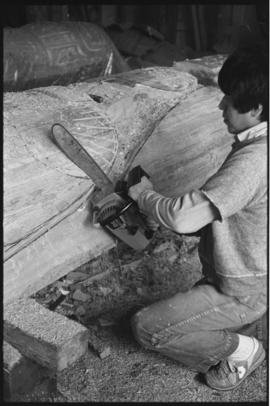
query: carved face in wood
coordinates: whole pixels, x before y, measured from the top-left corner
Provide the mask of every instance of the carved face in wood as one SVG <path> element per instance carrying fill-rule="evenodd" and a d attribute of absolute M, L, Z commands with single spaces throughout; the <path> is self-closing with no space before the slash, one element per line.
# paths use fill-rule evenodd
<path fill-rule="evenodd" d="M 260 123 L 260 117 L 262 110 L 262 105 L 259 105 L 258 108 L 249 111 L 245 113 L 240 113 L 233 105 L 231 97 L 226 94 L 222 99 L 218 107 L 223 111 L 224 122 L 227 126 L 228 131 L 233 134 L 239 133 Z"/>

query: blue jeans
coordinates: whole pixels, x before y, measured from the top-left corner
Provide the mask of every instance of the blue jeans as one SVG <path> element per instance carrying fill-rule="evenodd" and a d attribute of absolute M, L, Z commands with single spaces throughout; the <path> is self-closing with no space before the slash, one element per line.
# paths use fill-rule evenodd
<path fill-rule="evenodd" d="M 236 332 L 240 332 L 243 327 L 243 335 L 246 326 L 261 318 L 266 311 L 266 295 L 235 297 L 227 296 L 216 289 L 211 283 L 199 283 L 186 293 L 179 293 L 171 298 L 157 302 L 141 310 L 134 315 L 131 322 L 135 338 L 145 347 L 159 352 L 182 363 L 192 369 L 204 373 L 211 367 L 234 352 L 238 345 L 239 338 Z"/>

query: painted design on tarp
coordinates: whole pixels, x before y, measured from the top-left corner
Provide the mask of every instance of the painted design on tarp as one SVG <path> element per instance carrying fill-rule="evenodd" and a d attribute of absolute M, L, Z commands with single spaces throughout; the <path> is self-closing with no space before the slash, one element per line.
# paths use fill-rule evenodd
<path fill-rule="evenodd" d="M 76 40 L 72 34 L 62 31 L 64 32 L 59 32 L 42 35 L 39 38 L 45 47 L 48 58 L 51 65 L 58 66 L 62 66 L 74 64 L 81 62 L 81 56 L 86 57 L 86 55 L 76 42 Z"/>
<path fill-rule="evenodd" d="M 72 24 L 62 24 L 51 24 L 26 26 L 17 31 L 11 29 L 5 31 L 4 52 L 4 84 L 5 90 L 23 90 L 27 87 L 32 87 L 43 86 L 48 84 L 59 85 L 63 85 L 93 77 L 103 75 L 110 60 L 110 54 L 114 52 L 114 47 L 110 40 L 106 36 L 103 31 L 93 25 L 80 23 Z"/>

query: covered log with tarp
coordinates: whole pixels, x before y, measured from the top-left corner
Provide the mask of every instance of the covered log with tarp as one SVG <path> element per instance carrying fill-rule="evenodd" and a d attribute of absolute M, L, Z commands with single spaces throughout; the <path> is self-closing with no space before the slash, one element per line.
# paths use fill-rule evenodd
<path fill-rule="evenodd" d="M 156 190 L 169 196 L 182 193 L 202 185 L 221 165 L 230 149 L 231 138 L 227 133 L 217 106 L 222 95 L 216 87 L 206 87 L 199 85 L 194 75 L 171 68 L 154 67 L 114 75 L 102 80 L 98 79 L 65 87 L 55 86 L 34 89 L 16 93 L 5 93 L 4 100 L 4 300 L 8 301 L 20 295 L 28 295 L 45 286 L 114 246 L 116 242 L 100 228 L 94 228 L 90 221 L 91 214 L 88 202 L 94 187 L 93 182 L 56 147 L 50 136 L 51 126 L 56 122 L 61 123 L 77 138 L 114 182 L 138 162 L 149 173 L 155 185 Z"/>
<path fill-rule="evenodd" d="M 28 24 L 18 28 L 3 28 L 3 52 L 4 91 L 18 91 L 35 87 L 54 85 L 66 85 L 92 78 L 129 70 L 129 68 L 108 36 L 102 28 L 92 23 L 67 21 L 59 22 L 47 22 Z"/>

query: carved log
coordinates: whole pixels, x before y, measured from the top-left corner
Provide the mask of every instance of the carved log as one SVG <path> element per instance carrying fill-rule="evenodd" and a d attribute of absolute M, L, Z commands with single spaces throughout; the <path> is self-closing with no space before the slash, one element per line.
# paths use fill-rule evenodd
<path fill-rule="evenodd" d="M 29 295 L 91 259 L 113 246 L 114 242 L 103 230 L 93 228 L 88 219 L 88 197 L 93 191 L 93 182 L 64 155 L 53 143 L 50 137 L 50 127 L 56 122 L 62 122 L 94 157 L 106 173 L 115 181 L 127 171 L 134 157 L 163 117 L 178 103 L 182 101 L 197 88 L 197 79 L 190 74 L 180 72 L 172 68 L 148 68 L 148 69 L 129 72 L 102 80 L 96 80 L 67 87 L 54 86 L 47 88 L 40 88 L 18 93 L 6 93 L 4 103 L 4 211 L 4 302 L 8 301 L 20 295 Z"/>
<path fill-rule="evenodd" d="M 167 196 L 180 196 L 194 189 L 199 188 L 215 173 L 224 161 L 231 149 L 233 138 L 227 131 L 223 121 L 221 112 L 217 107 L 223 94 L 215 87 L 202 87 L 193 93 L 182 103 L 174 107 L 159 124 L 134 160 L 132 166 L 141 165 L 151 177 L 157 191 Z"/>

